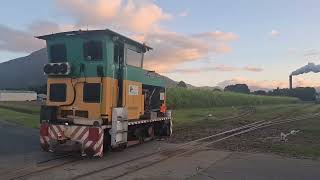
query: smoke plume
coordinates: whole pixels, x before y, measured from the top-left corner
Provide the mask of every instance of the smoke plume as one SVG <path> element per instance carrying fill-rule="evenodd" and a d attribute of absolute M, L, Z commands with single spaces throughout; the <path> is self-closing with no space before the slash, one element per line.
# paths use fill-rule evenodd
<path fill-rule="evenodd" d="M 300 68 L 296 70 L 291 73 L 292 76 L 298 75 L 311 72 L 317 73 L 320 72 L 320 65 L 316 65 L 313 63 L 308 63 L 307 65 Z"/>

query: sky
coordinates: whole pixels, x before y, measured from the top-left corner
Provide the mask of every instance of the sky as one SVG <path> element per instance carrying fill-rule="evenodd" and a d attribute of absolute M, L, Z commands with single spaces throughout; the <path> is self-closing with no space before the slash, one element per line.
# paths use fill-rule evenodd
<path fill-rule="evenodd" d="M 196 86 L 223 86 L 236 83 L 242 83 L 263 88 L 288 87 L 288 75 L 293 71 L 309 62 L 320 64 L 320 2 L 316 0 L 275 0 L 263 1 L 241 0 L 204 0 L 200 1 L 190 0 L 54 0 L 31 0 L 25 1 L 11 0 L 2 3 L 0 14 L 0 62 L 27 55 L 32 52 L 45 46 L 44 42 L 37 40 L 34 36 L 64 31 L 84 29 L 112 29 L 151 46 L 155 49 L 146 55 L 145 68 L 159 72 L 177 81 L 182 80 Z M 309 73 L 300 75 L 294 77 L 294 86 L 320 86 L 320 74 Z"/>

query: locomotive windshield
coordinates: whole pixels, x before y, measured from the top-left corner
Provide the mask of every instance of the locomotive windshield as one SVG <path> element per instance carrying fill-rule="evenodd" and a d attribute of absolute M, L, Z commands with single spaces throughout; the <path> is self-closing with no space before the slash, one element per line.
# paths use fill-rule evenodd
<path fill-rule="evenodd" d="M 102 60 L 103 56 L 102 45 L 102 41 L 87 41 L 89 42 L 85 42 L 83 46 L 83 54 L 85 59 L 90 61 L 90 60 L 94 61 L 98 60 Z"/>
<path fill-rule="evenodd" d="M 52 63 L 56 63 L 65 62 L 67 61 L 67 52 L 65 44 L 54 44 L 56 45 L 51 45 L 50 48 L 50 58 Z"/>
<path fill-rule="evenodd" d="M 133 66 L 138 67 L 142 67 L 142 62 L 143 54 L 139 52 L 137 52 L 134 50 L 128 48 L 127 51 L 127 64 Z"/>

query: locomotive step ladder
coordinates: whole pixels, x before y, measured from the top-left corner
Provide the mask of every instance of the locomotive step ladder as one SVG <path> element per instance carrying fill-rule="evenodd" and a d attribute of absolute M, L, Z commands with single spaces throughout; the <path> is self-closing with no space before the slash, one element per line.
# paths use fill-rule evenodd
<path fill-rule="evenodd" d="M 112 148 L 116 148 L 121 146 L 125 146 L 127 145 L 128 127 L 128 113 L 126 108 L 125 108 L 119 107 L 121 108 L 113 108 L 112 115 L 112 126 L 110 131 L 111 139 L 111 146 Z"/>

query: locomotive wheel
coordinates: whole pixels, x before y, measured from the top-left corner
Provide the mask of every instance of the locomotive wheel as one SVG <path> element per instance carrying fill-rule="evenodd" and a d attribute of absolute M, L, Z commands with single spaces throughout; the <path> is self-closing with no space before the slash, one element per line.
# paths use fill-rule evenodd
<path fill-rule="evenodd" d="M 111 143 L 111 135 L 109 135 L 107 131 L 104 133 L 103 146 L 103 151 L 106 152 L 107 152 L 112 150 Z"/>
<path fill-rule="evenodd" d="M 138 139 L 140 144 L 142 144 L 144 142 L 145 136 L 145 131 L 146 131 L 143 127 L 140 127 L 136 128 L 134 132 L 134 136 Z"/>
<path fill-rule="evenodd" d="M 170 125 L 171 127 L 170 123 L 163 123 L 162 130 L 162 136 L 171 136 L 172 132 L 171 134 L 171 130 L 170 127 L 171 129 Z"/>
<path fill-rule="evenodd" d="M 49 145 L 47 144 L 43 145 L 41 145 L 42 150 L 46 152 L 49 152 Z"/>

